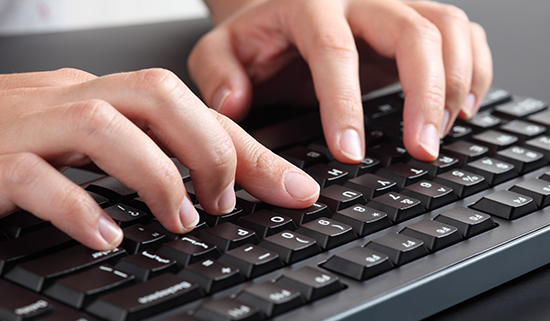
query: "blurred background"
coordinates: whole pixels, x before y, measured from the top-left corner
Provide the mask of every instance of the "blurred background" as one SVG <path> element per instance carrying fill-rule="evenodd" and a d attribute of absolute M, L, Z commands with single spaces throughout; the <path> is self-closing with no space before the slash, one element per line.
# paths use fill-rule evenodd
<path fill-rule="evenodd" d="M 12 35 L 95 28 L 142 23 L 150 23 L 206 17 L 208 14 L 208 10 L 201 0 L 0 0 L 0 35 Z"/>

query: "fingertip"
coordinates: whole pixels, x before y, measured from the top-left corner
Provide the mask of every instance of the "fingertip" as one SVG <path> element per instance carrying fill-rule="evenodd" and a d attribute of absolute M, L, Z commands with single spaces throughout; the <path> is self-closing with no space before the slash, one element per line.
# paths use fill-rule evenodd
<path fill-rule="evenodd" d="M 231 213 L 234 209 L 236 205 L 236 197 L 234 189 L 234 182 L 231 182 L 222 193 L 218 200 L 217 205 L 218 211 L 222 214 L 226 214 Z"/>
<path fill-rule="evenodd" d="M 421 130 L 419 137 L 419 144 L 422 148 L 425 154 L 420 156 L 420 157 L 430 161 L 435 159 L 439 153 L 439 145 L 440 141 L 438 132 L 436 127 L 432 124 L 426 124 Z"/>
<path fill-rule="evenodd" d="M 352 161 L 357 163 L 363 160 L 365 151 L 364 150 L 364 145 L 361 138 L 359 134 L 356 130 L 352 129 L 347 129 L 342 132 L 340 140 L 340 152 Z"/>
<path fill-rule="evenodd" d="M 286 173 L 284 180 L 284 186 L 287 193 L 295 200 L 300 202 L 313 203 L 318 197 L 320 190 L 318 183 L 306 174 L 295 171 L 290 171 Z"/>
<path fill-rule="evenodd" d="M 475 94 L 471 93 L 469 93 L 466 97 L 463 103 L 461 110 L 461 117 L 468 119 L 472 118 L 476 113 L 477 111 L 477 100 Z"/>
<path fill-rule="evenodd" d="M 102 240 L 106 243 L 102 246 L 106 249 L 111 249 L 117 247 L 122 241 L 124 235 L 122 231 L 118 225 L 109 217 L 105 214 L 99 216 L 98 223 L 98 230 Z"/>
<path fill-rule="evenodd" d="M 185 233 L 192 231 L 199 222 L 199 215 L 196 209 L 187 194 L 186 194 L 180 206 L 179 211 L 179 215 L 181 223 L 182 228 L 182 232 Z"/>

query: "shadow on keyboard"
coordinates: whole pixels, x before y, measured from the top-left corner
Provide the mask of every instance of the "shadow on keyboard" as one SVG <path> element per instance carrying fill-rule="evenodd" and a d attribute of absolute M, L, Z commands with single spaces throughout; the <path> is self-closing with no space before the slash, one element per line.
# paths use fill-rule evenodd
<path fill-rule="evenodd" d="M 513 96 L 505 90 L 492 89 L 484 100 L 479 113 L 470 121 L 457 121 L 442 142 L 439 158 L 430 164 L 411 159 L 401 142 L 403 94 L 394 93 L 364 101 L 365 114 L 370 121 L 367 130 L 367 156 L 360 165 L 340 164 L 331 156 L 323 139 L 318 113 L 308 114 L 254 131 L 252 135 L 262 143 L 311 175 L 322 187 L 319 201 L 311 208 L 296 210 L 273 207 L 260 201 L 237 187 L 237 205 L 232 213 L 218 217 L 207 215 L 197 203 L 201 219 L 196 229 L 187 235 L 174 235 L 161 227 L 135 192 L 111 177 L 104 177 L 83 186 L 125 231 L 122 246 L 112 251 L 96 252 L 76 243 L 50 224 L 20 210 L 0 221 L 0 319 L 5 320 L 301 320 L 417 320 L 427 317 L 550 262 L 550 251 L 545 245 L 550 242 L 550 215 L 546 214 L 550 199 L 550 113 L 547 104 L 536 99 Z M 196 203 L 188 170 L 175 160 L 190 195 Z"/>

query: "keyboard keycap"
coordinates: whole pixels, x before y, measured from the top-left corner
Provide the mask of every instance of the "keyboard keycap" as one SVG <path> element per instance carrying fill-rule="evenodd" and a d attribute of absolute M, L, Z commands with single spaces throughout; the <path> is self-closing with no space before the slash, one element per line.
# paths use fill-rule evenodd
<path fill-rule="evenodd" d="M 387 227 L 391 226 L 391 222 L 387 214 L 387 213 L 369 207 L 365 205 L 356 205 L 337 212 L 331 218 L 335 220 L 350 225 L 355 233 L 360 237 L 370 234 Z"/>
<path fill-rule="evenodd" d="M 334 184 L 341 185 L 346 181 L 349 177 L 347 172 L 341 169 L 331 166 L 324 164 L 318 164 L 311 167 L 304 169 L 311 177 L 317 181 L 321 188 L 324 188 Z"/>
<path fill-rule="evenodd" d="M 508 190 L 532 198 L 536 205 L 540 208 L 550 205 L 550 182 L 544 180 L 538 179 L 531 179 L 517 183 Z"/>
<path fill-rule="evenodd" d="M 316 268 L 308 266 L 305 266 L 299 269 L 286 272 L 277 281 L 278 284 L 296 289 L 300 292 L 307 302 L 311 302 L 343 290 L 345 287 L 338 277 L 332 274 Z"/>
<path fill-rule="evenodd" d="M 536 125 L 536 124 L 520 120 L 513 120 L 501 126 L 500 129 L 504 132 L 510 133 L 516 136 L 519 140 L 520 145 L 527 140 L 531 139 L 542 134 L 546 132 L 546 128 L 544 126 Z"/>
<path fill-rule="evenodd" d="M 208 227 L 212 227 L 221 224 L 225 222 L 229 222 L 234 223 L 241 217 L 246 213 L 238 206 L 235 207 L 232 212 L 222 215 L 213 215 L 209 214 L 203 209 L 201 205 L 197 204 L 195 207 L 200 216 L 201 220 L 206 223 Z"/>
<path fill-rule="evenodd" d="M 384 194 L 388 192 L 398 192 L 399 190 L 396 182 L 373 174 L 365 174 L 347 181 L 344 186 L 357 191 L 361 192 L 366 199 L 369 200 L 373 198 Z"/>
<path fill-rule="evenodd" d="M 517 172 L 512 164 L 497 159 L 486 157 L 467 164 L 465 167 L 465 170 L 476 174 L 482 175 L 490 186 L 494 186 L 518 176 Z"/>
<path fill-rule="evenodd" d="M 502 89 L 495 88 L 491 87 L 488 92 L 483 99 L 480 104 L 480 111 L 485 110 L 496 105 L 509 101 L 512 99 L 512 95 L 507 91 Z"/>
<path fill-rule="evenodd" d="M 386 254 L 394 265 L 398 266 L 403 265 L 428 254 L 428 250 L 422 241 L 402 234 L 388 234 L 372 240 L 367 243 L 365 247 L 378 252 Z"/>
<path fill-rule="evenodd" d="M 270 251 L 258 246 L 252 245 L 244 245 L 240 247 L 226 252 L 217 260 L 220 262 L 225 263 L 238 268 L 241 274 L 248 279 L 262 275 L 282 267 L 283 263 L 279 258 L 277 253 Z"/>
<path fill-rule="evenodd" d="M 516 96 L 516 99 L 512 101 L 505 103 L 499 105 L 495 107 L 493 114 L 499 117 L 503 118 L 510 119 L 510 120 L 523 118 L 538 112 L 542 111 L 547 108 L 547 104 L 539 100 L 531 98 L 522 98 L 518 99 Z"/>
<path fill-rule="evenodd" d="M 473 132 L 472 128 L 468 126 L 461 124 L 454 124 L 444 138 L 444 142 L 447 144 L 450 144 L 457 141 L 462 140 L 466 140 L 468 139 L 472 136 Z"/>
<path fill-rule="evenodd" d="M 302 235 L 292 231 L 284 231 L 268 237 L 262 240 L 258 245 L 258 246 L 277 253 L 282 261 L 286 264 L 291 264 L 312 256 L 321 252 L 321 251 L 315 239 Z"/>
<path fill-rule="evenodd" d="M 236 203 L 238 208 L 242 208 L 243 212 L 243 215 L 251 214 L 262 209 L 267 209 L 268 205 L 260 200 L 253 196 L 243 189 L 236 191 Z"/>
<path fill-rule="evenodd" d="M 196 311 L 194 315 L 202 320 L 232 321 L 239 321 L 243 320 L 250 321 L 262 321 L 263 319 L 259 308 L 253 306 L 235 299 L 228 298 L 227 297 L 206 302 Z"/>
<path fill-rule="evenodd" d="M 350 178 L 352 178 L 368 173 L 373 173 L 381 167 L 380 162 L 378 159 L 371 157 L 366 157 L 358 164 L 347 164 L 341 163 L 335 160 L 331 161 L 328 165 L 345 170 L 348 174 Z"/>
<path fill-rule="evenodd" d="M 356 204 L 365 204 L 366 200 L 363 196 L 361 192 L 343 186 L 337 185 L 331 185 L 331 186 L 324 188 L 320 192 L 319 201 L 327 205 L 332 212 L 335 212 L 349 207 Z"/>
<path fill-rule="evenodd" d="M 327 163 L 328 161 L 327 157 L 323 154 L 317 151 L 301 146 L 297 146 L 290 149 L 281 152 L 280 156 L 284 158 L 291 163 L 302 169 L 308 167 L 312 166 L 319 163 Z"/>
<path fill-rule="evenodd" d="M 106 265 L 102 265 L 86 271 L 57 280 L 55 283 L 43 292 L 47 295 L 77 309 L 83 308 L 100 295 L 110 291 L 118 289 L 133 283 L 135 279 L 133 275 L 125 273 L 110 266 Z"/>
<path fill-rule="evenodd" d="M 550 163 L 550 136 L 546 135 L 542 135 L 542 136 L 537 137 L 530 140 L 526 141 L 524 145 L 528 148 L 541 153 L 544 155 L 546 161 Z"/>
<path fill-rule="evenodd" d="M 528 214 L 538 209 L 532 198 L 511 191 L 501 190 L 494 193 L 483 196 L 482 198 L 475 203 L 471 205 L 473 209 L 506 219 L 515 219 Z"/>
<path fill-rule="evenodd" d="M 397 163 L 388 167 L 381 169 L 376 172 L 377 175 L 394 181 L 397 183 L 399 189 L 403 189 L 404 187 L 422 180 L 429 178 L 427 170 L 420 167 L 416 167 L 409 164 L 403 163 Z"/>
<path fill-rule="evenodd" d="M 101 318 L 112 321 L 140 320 L 171 308 L 185 304 L 201 297 L 202 295 L 198 285 L 181 278 L 171 273 L 167 273 L 143 283 L 141 283 L 101 296 L 89 305 L 86 309 L 88 312 Z"/>
<path fill-rule="evenodd" d="M 489 155 L 489 149 L 485 146 L 480 145 L 465 141 L 458 141 L 449 145 L 443 145 L 441 149 L 443 153 L 457 158 L 460 162 L 463 165 Z"/>
<path fill-rule="evenodd" d="M 397 223 L 402 222 L 425 212 L 425 210 L 419 200 L 400 193 L 388 193 L 375 198 L 368 202 L 366 206 L 380 210 L 388 214 L 389 217 L 392 222 Z"/>
<path fill-rule="evenodd" d="M 53 301 L 38 294 L 9 282 L 0 279 L 0 320 L 12 321 L 27 320 L 43 315 L 52 311 L 53 309 Z"/>
<path fill-rule="evenodd" d="M 471 141 L 477 144 L 483 145 L 489 147 L 489 152 L 493 155 L 497 153 L 498 151 L 509 147 L 519 142 L 518 137 L 505 133 L 493 130 L 489 130 L 473 135 Z"/>
<path fill-rule="evenodd" d="M 323 217 L 331 217 L 332 213 L 326 204 L 319 203 L 314 203 L 313 205 L 307 208 L 303 209 L 290 209 L 277 207 L 273 208 L 273 211 L 284 215 L 289 217 L 293 220 L 296 225 L 300 225 Z"/>
<path fill-rule="evenodd" d="M 144 250 L 137 254 L 122 258 L 116 263 L 115 268 L 122 271 L 135 276 L 137 280 L 142 282 L 166 272 L 171 272 L 176 273 L 179 269 L 177 268 L 176 261 L 153 252 Z"/>
<path fill-rule="evenodd" d="M 383 273 L 392 269 L 393 265 L 387 255 L 364 247 L 354 247 L 335 254 L 324 263 L 323 262 L 322 267 L 354 279 L 362 281 Z"/>
<path fill-rule="evenodd" d="M 469 238 L 496 227 L 496 225 L 490 215 L 471 209 L 463 207 L 458 207 L 440 214 L 434 218 L 434 220 L 457 227 L 461 235 L 465 238 Z"/>
<path fill-rule="evenodd" d="M 383 167 L 389 166 L 395 163 L 402 162 L 402 163 L 406 162 L 410 159 L 410 155 L 407 152 L 402 143 L 390 142 L 385 142 L 373 147 L 368 149 L 367 153 L 371 156 L 379 159 Z"/>
<path fill-rule="evenodd" d="M 434 252 L 456 243 L 463 239 L 456 227 L 440 222 L 432 220 L 425 220 L 408 226 L 398 233 L 415 238 L 424 242 L 424 244 L 430 251 Z"/>
<path fill-rule="evenodd" d="M 128 202 L 137 196 L 137 192 L 132 189 L 127 187 L 115 178 L 110 176 L 106 176 L 95 181 L 89 184 L 86 188 L 87 191 L 93 192 L 108 198 L 112 204 L 116 204 L 122 202 Z"/>
<path fill-rule="evenodd" d="M 236 223 L 237 225 L 242 226 L 255 231 L 256 235 L 261 239 L 285 230 L 293 230 L 297 228 L 297 226 L 291 218 L 272 211 L 265 210 L 261 210 L 252 214 L 241 217 Z"/>
<path fill-rule="evenodd" d="M 464 121 L 466 125 L 472 128 L 475 132 L 479 132 L 484 131 L 490 129 L 494 129 L 502 123 L 502 119 L 496 116 L 490 114 L 486 112 L 480 112 L 473 116 L 471 119 Z"/>
<path fill-rule="evenodd" d="M 193 236 L 181 236 L 179 239 L 165 243 L 158 249 L 157 253 L 164 255 L 177 261 L 180 266 L 183 267 L 207 258 L 215 259 L 219 257 L 220 253 L 216 245 L 202 240 Z"/>
<path fill-rule="evenodd" d="M 177 275 L 182 278 L 193 281 L 200 285 L 201 289 L 208 294 L 213 293 L 241 283 L 245 280 L 237 268 L 213 259 L 205 259 L 205 260 L 189 265 L 184 269 L 180 271 Z"/>
<path fill-rule="evenodd" d="M 440 174 L 451 170 L 456 168 L 460 168 L 460 163 L 458 158 L 447 156 L 443 154 L 440 154 L 437 159 L 431 162 L 423 162 L 413 159 L 408 163 L 414 166 L 426 169 L 430 178 L 431 179 Z"/>
<path fill-rule="evenodd" d="M 306 303 L 298 290 L 272 282 L 262 282 L 264 283 L 255 284 L 247 288 L 237 296 L 237 300 L 248 303 L 261 309 L 263 317 L 270 318 L 292 310 Z"/>
<path fill-rule="evenodd" d="M 489 186 L 485 179 L 482 175 L 471 173 L 467 171 L 458 169 L 438 175 L 433 181 L 445 186 L 451 187 L 453 191 L 459 198 L 463 198 L 488 188 Z"/>
<path fill-rule="evenodd" d="M 504 150 L 499 151 L 495 157 L 496 158 L 503 160 L 514 165 L 517 171 L 521 174 L 526 173 L 546 165 L 546 162 L 543 154 L 527 148 L 517 146 L 513 146 Z"/>
<path fill-rule="evenodd" d="M 146 212 L 133 208 L 128 205 L 122 204 L 118 204 L 105 208 L 104 210 L 121 228 L 125 228 L 131 225 L 140 223 L 143 224 L 147 224 L 150 220 Z"/>
<path fill-rule="evenodd" d="M 165 241 L 166 237 L 167 236 L 155 230 L 141 224 L 137 224 L 126 228 L 123 230 L 124 234 L 124 238 L 121 245 L 130 255 L 135 254 L 142 250 L 153 250 L 157 248 L 161 243 Z"/>
<path fill-rule="evenodd" d="M 20 236 L 40 229 L 51 225 L 51 223 L 43 220 L 28 212 L 23 210 L 20 210 L 0 219 L 0 230 L 4 231 L 9 238 L 16 238 Z"/>
<path fill-rule="evenodd" d="M 430 211 L 436 208 L 443 206 L 456 200 L 457 196 L 453 192 L 452 188 L 433 182 L 424 180 L 408 186 L 401 191 L 402 194 L 418 199 L 426 210 Z"/>
<path fill-rule="evenodd" d="M 296 233 L 310 237 L 316 240 L 318 245 L 324 250 L 327 250 L 343 244 L 355 239 L 357 237 L 353 230 L 349 225 L 327 218 L 322 218 L 317 220 L 303 224 L 296 231 Z"/>
<path fill-rule="evenodd" d="M 221 252 L 224 252 L 248 243 L 255 244 L 259 243 L 259 239 L 254 231 L 228 222 L 210 228 L 202 231 L 197 236 L 201 239 L 216 245 Z"/>

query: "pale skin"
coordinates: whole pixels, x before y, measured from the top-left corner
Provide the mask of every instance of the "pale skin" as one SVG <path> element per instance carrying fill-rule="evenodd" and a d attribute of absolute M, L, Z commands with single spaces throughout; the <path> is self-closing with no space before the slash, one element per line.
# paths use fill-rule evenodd
<path fill-rule="evenodd" d="M 404 144 L 415 158 L 430 160 L 437 156 L 439 137 L 445 133 L 457 116 L 466 118 L 473 115 L 490 84 L 492 75 L 491 58 L 483 30 L 479 25 L 469 22 L 463 12 L 453 7 L 430 2 L 406 2 L 387 0 L 209 0 L 208 4 L 218 26 L 199 42 L 189 60 L 191 73 L 203 95 L 204 104 L 170 71 L 155 69 L 99 77 L 74 69 L 0 76 L 0 142 L 0 216 L 6 215 L 18 208 L 23 208 L 52 223 L 88 247 L 104 251 L 119 245 L 123 236 L 121 231 L 86 192 L 63 176 L 59 171 L 68 166 L 84 166 L 92 163 L 138 192 L 161 223 L 173 233 L 189 232 L 198 222 L 197 212 L 190 202 L 178 172 L 167 154 L 174 156 L 189 168 L 198 200 L 207 212 L 218 215 L 231 211 L 235 204 L 234 184 L 238 184 L 260 199 L 275 205 L 296 208 L 311 206 L 319 195 L 319 185 L 305 173 L 263 147 L 228 118 L 241 119 L 249 109 L 254 89 L 273 78 L 301 55 L 311 70 L 313 85 L 320 107 L 326 139 L 331 151 L 339 161 L 350 163 L 359 162 L 364 156 L 364 132 L 360 98 L 359 63 L 355 39 L 363 39 L 372 50 L 396 65 L 406 98 L 404 114 L 405 126 Z"/>

